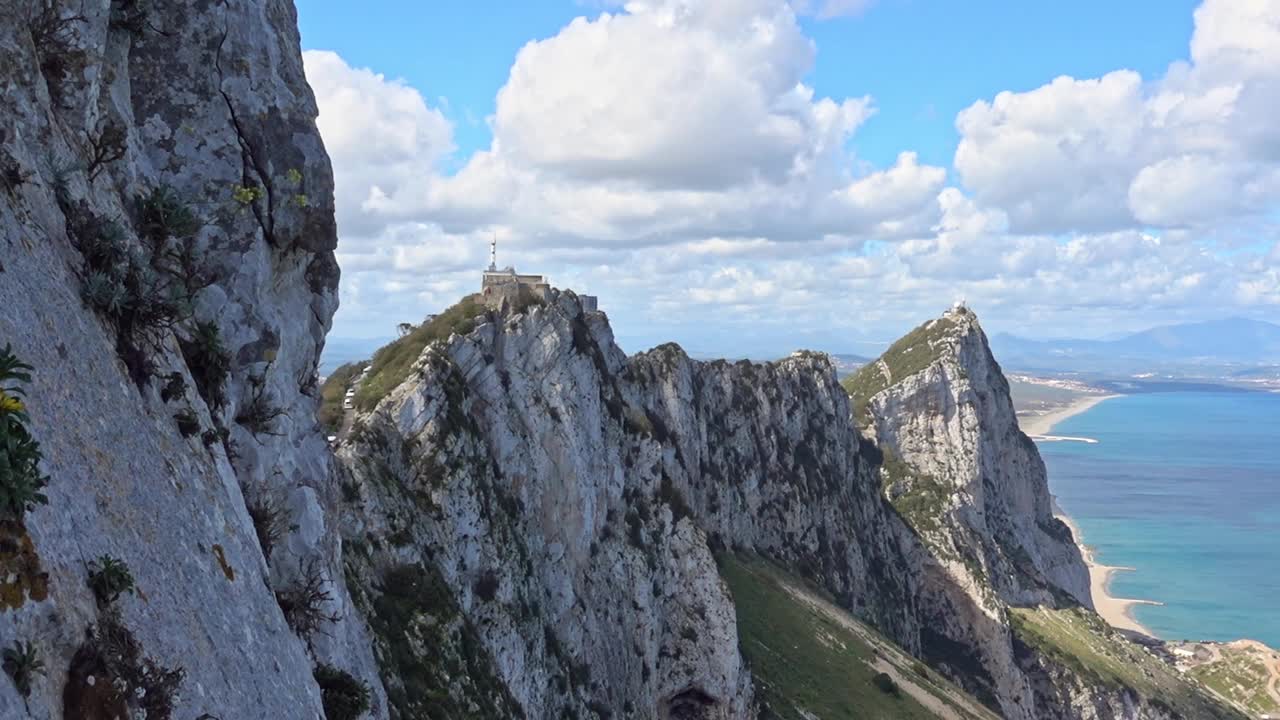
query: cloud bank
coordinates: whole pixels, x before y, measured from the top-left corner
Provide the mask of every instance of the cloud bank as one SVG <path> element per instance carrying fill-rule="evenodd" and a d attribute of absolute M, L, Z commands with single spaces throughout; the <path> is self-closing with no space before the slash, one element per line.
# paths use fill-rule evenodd
<path fill-rule="evenodd" d="M 555 36 L 530 42 L 519 52 L 491 116 L 492 143 L 448 173 L 440 169 L 455 152 L 452 125 L 418 90 L 320 50 L 306 52 L 306 68 L 320 107 L 320 127 L 335 164 L 344 288 L 335 334 L 355 335 L 438 310 L 475 286 L 490 236 L 499 236 L 504 257 L 552 275 L 553 282 L 600 295 L 621 333 L 642 342 L 672 335 L 685 340 L 713 321 L 725 337 L 697 336 L 719 346 L 743 339 L 850 349 L 842 338 L 905 327 L 964 296 L 992 321 L 1014 329 L 1077 329 L 1092 322 L 1143 324 L 1172 316 L 1261 312 L 1278 304 L 1276 223 L 1280 194 L 1280 130 L 1271 110 L 1280 106 L 1280 1 L 1208 0 L 1197 10 L 1189 57 L 1152 80 L 1122 68 L 1099 78 L 1057 78 L 1027 93 L 1003 92 L 958 112 L 954 170 L 924 164 L 906 147 L 890 167 L 874 167 L 857 156 L 857 132 L 877 111 L 872 97 L 822 97 L 804 82 L 817 53 L 797 17 L 858 14 L 866 2 L 787 3 L 780 0 L 638 0 L 612 12 L 572 21 Z"/>

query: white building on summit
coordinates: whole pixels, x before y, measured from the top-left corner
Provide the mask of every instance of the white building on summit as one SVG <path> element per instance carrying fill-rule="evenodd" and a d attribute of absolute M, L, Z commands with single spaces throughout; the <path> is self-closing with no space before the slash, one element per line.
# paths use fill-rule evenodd
<path fill-rule="evenodd" d="M 549 283 L 543 275 L 524 275 L 518 274 L 514 267 L 509 266 L 503 269 L 498 269 L 496 261 L 496 237 L 491 242 L 490 264 L 482 276 L 482 285 L 481 292 L 486 298 L 497 293 L 499 288 L 508 288 L 508 286 L 525 286 L 532 290 L 536 295 L 543 296 L 547 295 L 550 288 Z"/>
<path fill-rule="evenodd" d="M 490 263 L 482 275 L 481 295 L 487 305 L 495 307 L 501 306 L 504 300 L 516 300 L 522 296 L 538 298 L 544 302 L 549 302 L 551 298 L 551 287 L 546 277 L 542 275 L 523 275 L 518 273 L 514 267 L 498 268 L 496 260 L 496 237 L 490 243 Z M 584 310 L 593 311 L 597 310 L 597 300 L 594 296 L 581 295 L 577 296 Z"/>

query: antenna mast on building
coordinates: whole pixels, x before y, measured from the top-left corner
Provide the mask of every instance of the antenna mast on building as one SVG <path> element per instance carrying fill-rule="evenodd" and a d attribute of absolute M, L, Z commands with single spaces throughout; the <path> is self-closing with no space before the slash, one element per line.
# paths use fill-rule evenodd
<path fill-rule="evenodd" d="M 497 272 L 496 257 L 496 233 L 494 233 L 491 240 L 490 259 L 490 263 L 488 269 L 489 272 Z"/>

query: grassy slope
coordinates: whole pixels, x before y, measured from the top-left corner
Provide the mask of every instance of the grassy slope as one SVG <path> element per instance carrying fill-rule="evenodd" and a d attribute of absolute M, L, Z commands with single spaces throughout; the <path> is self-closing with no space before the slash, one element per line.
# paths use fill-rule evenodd
<path fill-rule="evenodd" d="M 1116 688 L 1127 687 L 1139 693 L 1151 702 L 1168 706 L 1185 717 L 1200 720 L 1226 719 L 1243 720 L 1243 716 L 1223 706 L 1182 677 L 1178 671 L 1136 644 L 1128 641 L 1111 629 L 1097 615 L 1082 609 L 1051 610 L 1044 608 L 1010 608 L 1011 624 L 1018 638 L 1079 675 L 1084 682 Z"/>
<path fill-rule="evenodd" d="M 955 323 L 945 318 L 940 318 L 921 325 L 896 342 L 876 361 L 869 363 L 842 381 L 842 385 L 853 401 L 856 416 L 861 421 L 867 418 L 867 404 L 872 397 L 897 382 L 927 368 L 940 357 L 940 348 L 936 346 L 954 328 Z"/>
<path fill-rule="evenodd" d="M 938 676 L 841 610 L 763 561 L 726 555 L 720 558 L 721 574 L 730 587 L 736 604 L 740 645 L 752 669 L 758 696 L 774 715 L 761 715 L 785 720 L 902 719 L 922 719 L 992 720 L 996 717 Z M 894 679 L 899 690 L 887 693 L 872 682 L 882 671 Z"/>
<path fill-rule="evenodd" d="M 434 341 L 447 339 L 451 334 L 465 334 L 474 329 L 476 317 L 486 311 L 479 295 L 469 295 L 428 322 L 417 326 L 407 334 L 377 351 L 373 356 L 371 373 L 361 384 L 355 396 L 355 406 L 364 411 L 372 410 L 390 391 L 408 379 L 413 365 L 427 345 Z"/>
<path fill-rule="evenodd" d="M 345 364 L 336 369 L 331 375 L 327 377 L 321 389 L 321 406 L 319 412 L 319 420 L 321 424 L 328 432 L 333 433 L 340 429 L 343 417 L 343 402 L 346 391 L 352 381 L 368 364 L 367 362 Z"/>

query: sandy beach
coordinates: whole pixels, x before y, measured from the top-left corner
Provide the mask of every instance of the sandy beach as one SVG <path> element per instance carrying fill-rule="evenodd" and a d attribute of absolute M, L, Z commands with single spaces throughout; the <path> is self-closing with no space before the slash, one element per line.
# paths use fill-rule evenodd
<path fill-rule="evenodd" d="M 1057 517 L 1069 526 L 1078 544 L 1089 571 L 1092 597 L 1096 610 L 1100 616 L 1115 628 L 1137 632 L 1154 637 L 1154 633 L 1140 623 L 1133 617 L 1132 608 L 1142 604 L 1160 605 L 1154 601 L 1112 597 L 1108 591 L 1111 578 L 1116 572 L 1132 571 L 1133 568 L 1102 565 L 1096 562 L 1091 549 L 1085 544 L 1079 527 L 1066 515 L 1056 512 Z"/>
<path fill-rule="evenodd" d="M 1115 628 L 1143 633 L 1154 637 L 1153 633 L 1137 621 L 1132 614 L 1132 607 L 1142 604 L 1160 604 L 1152 601 L 1112 597 L 1108 592 L 1110 581 L 1117 572 L 1133 571 L 1133 568 L 1109 566 L 1096 562 L 1092 551 L 1085 543 L 1079 527 L 1055 505 L 1055 513 L 1072 531 L 1089 571 L 1092 596 L 1095 608 L 1100 616 Z M 1049 435 L 1055 425 L 1118 395 L 1095 395 L 1083 397 L 1062 408 L 1038 416 L 1018 416 L 1019 424 L 1026 434 L 1039 441 L 1073 441 L 1096 443 L 1095 439 Z"/>
<path fill-rule="evenodd" d="M 1102 402 L 1120 396 L 1113 395 L 1093 395 L 1081 397 L 1064 407 L 1039 415 L 1018 415 L 1018 421 L 1023 432 L 1035 439 L 1063 439 L 1083 441 L 1093 441 L 1087 438 L 1064 438 L 1048 435 L 1055 425 L 1071 417 L 1084 412 Z"/>

